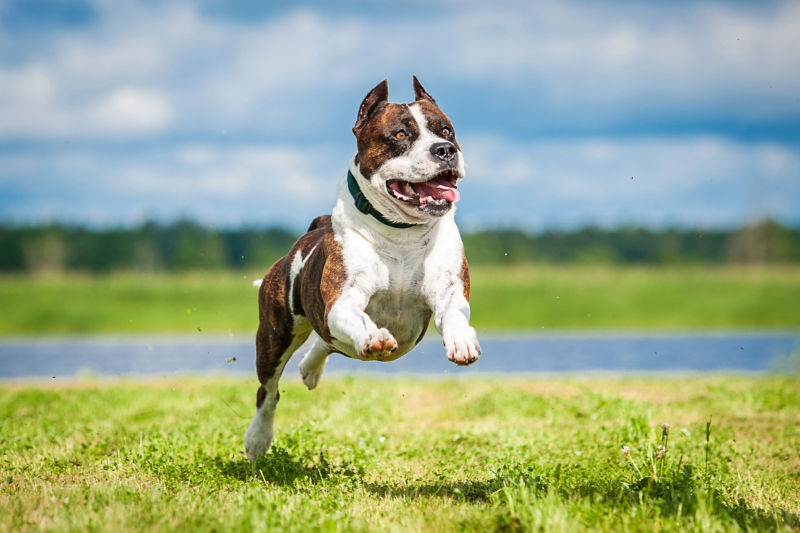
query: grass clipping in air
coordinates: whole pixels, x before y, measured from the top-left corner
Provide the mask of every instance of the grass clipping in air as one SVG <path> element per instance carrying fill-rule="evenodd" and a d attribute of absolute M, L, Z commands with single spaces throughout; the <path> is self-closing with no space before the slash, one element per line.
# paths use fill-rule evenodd
<path fill-rule="evenodd" d="M 0 531 L 64 530 L 423 531 L 512 531 L 797 529 L 800 525 L 800 379 L 785 377 L 718 377 L 632 378 L 423 380 L 358 378 L 328 378 L 312 393 L 293 380 L 282 386 L 274 447 L 253 466 L 244 457 L 241 439 L 253 410 L 255 383 L 230 379 L 169 379 L 146 382 L 87 381 L 68 384 L 0 385 Z"/>

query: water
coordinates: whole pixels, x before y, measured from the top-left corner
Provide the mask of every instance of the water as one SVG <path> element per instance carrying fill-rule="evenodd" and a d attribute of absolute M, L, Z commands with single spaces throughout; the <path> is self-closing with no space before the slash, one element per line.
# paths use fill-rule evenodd
<path fill-rule="evenodd" d="M 436 375 L 448 376 L 495 373 L 596 372 L 695 372 L 720 371 L 760 372 L 771 369 L 776 359 L 787 356 L 800 347 L 800 332 L 711 333 L 646 334 L 614 333 L 578 333 L 481 336 L 483 354 L 479 362 L 463 369 L 447 361 L 439 337 L 428 337 L 411 353 L 396 361 L 388 363 L 357 361 L 335 354 L 329 358 L 326 373 L 353 374 L 370 373 Z M 109 376 L 214 373 L 250 374 L 255 379 L 253 338 L 200 336 L 188 338 L 153 337 L 30 339 L 0 341 L 0 379 L 29 378 L 69 378 L 85 372 Z M 297 376 L 302 347 L 286 368 L 284 376 Z"/>

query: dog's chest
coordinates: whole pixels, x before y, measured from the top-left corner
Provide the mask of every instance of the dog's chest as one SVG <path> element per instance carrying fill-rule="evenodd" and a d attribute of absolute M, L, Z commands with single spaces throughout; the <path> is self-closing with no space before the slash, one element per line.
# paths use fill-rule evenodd
<path fill-rule="evenodd" d="M 412 246 L 365 246 L 361 243 L 349 249 L 345 246 L 344 253 L 348 267 L 355 282 L 370 285 L 373 290 L 365 311 L 378 327 L 388 329 L 398 343 L 398 348 L 392 358 L 402 356 L 414 347 L 425 330 L 431 315 L 428 303 L 423 292 L 423 282 L 425 278 L 426 257 L 429 252 L 424 241 Z"/>
<path fill-rule="evenodd" d="M 391 332 L 398 344 L 398 348 L 394 355 L 398 357 L 410 351 L 416 344 L 425 329 L 430 318 L 430 313 L 427 303 L 419 293 L 395 291 L 380 291 L 373 295 L 365 311 L 379 328 L 383 327 Z"/>

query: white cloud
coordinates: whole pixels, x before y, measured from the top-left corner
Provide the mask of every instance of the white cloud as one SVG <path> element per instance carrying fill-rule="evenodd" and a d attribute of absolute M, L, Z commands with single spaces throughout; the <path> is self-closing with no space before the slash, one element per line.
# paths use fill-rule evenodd
<path fill-rule="evenodd" d="M 768 215 L 800 223 L 800 148 L 776 143 L 743 143 L 722 137 L 693 137 L 636 139 L 594 138 L 533 142 L 494 137 L 474 137 L 461 139 L 468 166 L 457 217 L 466 228 L 506 225 L 539 228 L 597 223 L 619 224 L 732 226 Z M 185 215 L 211 224 L 284 223 L 301 230 L 314 216 L 329 212 L 350 154 L 348 149 L 326 144 L 296 146 L 257 143 L 231 146 L 188 144 L 173 148 L 153 148 L 134 154 L 102 153 L 64 148 L 46 159 L 38 155 L 0 154 L 0 218 L 27 221 L 48 218 L 97 223 L 138 222 L 150 217 L 172 219 Z"/>
<path fill-rule="evenodd" d="M 108 132 L 138 132 L 143 131 L 147 132 L 161 130 L 168 122 L 170 118 L 170 107 L 164 96 L 157 92 L 131 88 L 122 88 L 112 92 L 95 105 L 89 109 L 86 118 L 101 131 Z"/>
<path fill-rule="evenodd" d="M 305 131 L 316 123 L 313 115 L 323 115 L 337 90 L 359 95 L 385 75 L 433 72 L 447 80 L 476 82 L 490 88 L 505 87 L 529 107 L 520 112 L 544 111 L 596 120 L 638 115 L 643 109 L 682 114 L 725 113 L 751 118 L 799 116 L 800 73 L 792 66 L 800 63 L 800 4 L 789 1 L 756 7 L 740 3 L 665 4 L 661 3 L 515 2 L 488 6 L 476 3 L 421 16 L 376 17 L 363 12 L 328 15 L 304 7 L 253 23 L 208 17 L 192 3 L 169 5 L 121 1 L 100 3 L 97 23 L 48 35 L 24 61 L 0 66 L 0 88 L 1 137 L 73 137 L 78 122 L 87 135 L 104 136 L 110 129 L 119 135 L 174 129 L 193 130 L 226 127 L 235 130 L 270 132 Z M 106 121 L 92 111 L 124 87 L 146 92 L 169 108 L 144 126 L 136 121 Z"/>
<path fill-rule="evenodd" d="M 468 138 L 460 140 L 466 156 L 468 175 L 462 186 L 463 192 L 459 216 L 468 226 L 515 225 L 540 228 L 598 223 L 602 224 L 693 225 L 723 226 L 738 225 L 768 215 L 796 223 L 800 221 L 800 149 L 795 146 L 769 142 L 747 143 L 719 137 L 690 136 L 626 139 L 598 138 L 527 142 L 493 137 Z"/>
<path fill-rule="evenodd" d="M 38 153 L 0 153 L 0 195 L 0 218 L 33 220 L 42 216 L 108 222 L 188 215 L 214 223 L 285 221 L 299 226 L 330 207 L 334 186 L 346 164 L 352 140 L 348 131 L 359 99 L 377 81 L 389 76 L 393 95 L 410 95 L 410 73 L 433 77 L 454 92 L 435 96 L 445 104 L 460 99 L 462 112 L 473 108 L 488 131 L 502 132 L 505 125 L 482 112 L 481 94 L 502 95 L 510 117 L 519 117 L 515 132 L 479 136 L 460 130 L 469 167 L 459 219 L 472 226 L 508 223 L 538 226 L 604 222 L 737 224 L 767 212 L 795 222 L 800 218 L 798 147 L 777 142 L 737 141 L 717 135 L 665 135 L 634 139 L 603 137 L 533 141 L 525 133 L 541 120 L 577 126 L 628 120 L 647 127 L 652 121 L 700 117 L 697 123 L 757 120 L 800 121 L 800 3 L 789 1 L 761 4 L 712 2 L 696 3 L 562 2 L 458 3 L 457 8 L 381 18 L 363 10 L 323 11 L 291 7 L 265 20 L 251 21 L 213 17 L 191 2 L 165 5 L 127 0 L 97 0 L 98 18 L 86 26 L 66 27 L 23 38 L 31 47 L 20 47 L 13 32 L 0 33 L 0 49 L 24 50 L 18 57 L 0 59 L 0 140 L 82 140 L 81 149 L 43 147 Z M 151 148 L 103 142 L 131 138 Z M 261 138 L 285 139 L 278 144 L 257 141 Z M 202 143 L 182 143 L 185 138 L 207 139 Z"/>
<path fill-rule="evenodd" d="M 171 148 L 144 149 L 135 153 L 103 153 L 82 149 L 61 149 L 44 158 L 37 154 L 0 154 L 0 218 L 22 221 L 32 221 L 51 218 L 99 224 L 140 222 L 148 218 L 169 219 L 185 216 L 207 223 L 220 224 L 261 223 L 292 224 L 299 228 L 315 216 L 330 210 L 338 182 L 346 169 L 347 157 L 328 146 L 314 146 L 312 150 L 287 145 L 253 144 L 223 147 L 204 144 L 190 144 Z"/>
<path fill-rule="evenodd" d="M 65 112 L 55 107 L 56 85 L 51 72 L 39 65 L 29 65 L 19 69 L 8 71 L 0 70 L 0 127 L 0 136 L 12 138 L 46 130 L 53 132 L 62 132 L 66 121 Z"/>
<path fill-rule="evenodd" d="M 109 135 L 138 135 L 161 131 L 168 125 L 172 114 L 168 100 L 160 91 L 129 87 L 113 88 L 107 93 L 101 93 L 86 102 L 70 103 L 64 95 L 64 87 L 59 85 L 61 81 L 50 71 L 39 65 L 32 65 L 17 70 L 0 72 L 0 138 L 36 138 L 40 139 L 102 137 Z"/>

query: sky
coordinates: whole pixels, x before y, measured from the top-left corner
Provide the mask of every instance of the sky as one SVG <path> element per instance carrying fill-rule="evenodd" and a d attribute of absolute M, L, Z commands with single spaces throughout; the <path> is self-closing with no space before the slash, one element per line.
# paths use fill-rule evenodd
<path fill-rule="evenodd" d="M 516 227 L 532 231 L 575 228 L 583 225 L 730 228 L 768 217 L 798 227 L 800 217 L 800 1 L 698 2 L 563 1 L 477 2 L 466 1 L 346 2 L 169 2 L 117 0 L 0 0 L 0 223 L 29 224 L 56 221 L 100 227 L 187 218 L 218 227 L 279 225 L 302 230 L 315 215 L 330 212 L 337 186 L 356 148 L 351 129 L 362 97 L 377 83 L 388 78 L 391 101 L 411 102 L 414 73 L 453 121 L 468 168 L 456 217 L 463 228 Z"/>

